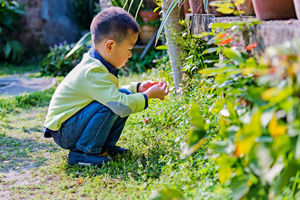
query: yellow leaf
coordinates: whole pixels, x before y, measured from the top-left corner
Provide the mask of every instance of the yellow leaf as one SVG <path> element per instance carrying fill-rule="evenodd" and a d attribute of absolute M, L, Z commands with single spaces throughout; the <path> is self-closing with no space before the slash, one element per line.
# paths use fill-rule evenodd
<path fill-rule="evenodd" d="M 218 159 L 218 163 L 219 167 L 218 169 L 219 175 L 219 179 L 220 183 L 224 184 L 228 179 L 229 181 L 232 171 L 231 166 L 229 162 L 228 163 L 228 158 L 223 156 L 220 156 Z"/>
<path fill-rule="evenodd" d="M 234 2 L 235 6 L 237 6 L 245 3 L 245 0 L 236 0 L 235 4 Z"/>
<path fill-rule="evenodd" d="M 269 130 L 271 136 L 275 138 L 276 137 L 282 135 L 284 135 L 285 134 L 287 129 L 285 125 L 279 125 L 276 118 L 275 113 L 274 115 L 268 126 L 268 130 Z"/>
<path fill-rule="evenodd" d="M 246 75 L 244 76 L 249 75 L 254 74 L 254 73 L 256 70 L 256 68 L 251 68 L 253 67 L 249 68 L 246 68 L 242 69 L 242 75 Z"/>
<path fill-rule="evenodd" d="M 226 7 L 221 7 L 217 9 L 217 11 L 222 13 L 225 14 L 230 14 L 234 12 L 234 10 L 230 8 Z"/>
<path fill-rule="evenodd" d="M 235 155 L 238 157 L 242 157 L 246 154 L 248 154 L 248 153 L 254 144 L 255 142 L 255 138 L 257 137 L 246 137 L 248 138 L 239 141 L 235 143 L 236 148 L 234 154 Z"/>
<path fill-rule="evenodd" d="M 155 12 L 161 7 L 158 7 L 154 9 L 153 12 Z"/>
<path fill-rule="evenodd" d="M 277 96 L 280 91 L 280 90 L 275 87 L 271 87 L 273 88 L 270 88 L 266 90 L 262 93 L 262 96 L 261 96 L 263 100 L 268 101 L 266 100 L 270 100 L 274 97 Z"/>
<path fill-rule="evenodd" d="M 221 7 L 231 7 L 234 5 L 232 3 L 228 3 L 216 2 L 216 1 L 209 4 L 210 6 Z"/>
<path fill-rule="evenodd" d="M 243 125 L 242 129 L 236 132 L 236 137 L 235 146 L 236 148 L 234 154 L 238 157 L 242 157 L 247 154 L 248 154 L 251 149 L 255 143 L 255 139 L 260 136 L 261 136 L 262 132 L 260 121 L 261 116 L 261 112 L 259 111 L 254 114 L 250 123 L 250 124 Z"/>
<path fill-rule="evenodd" d="M 83 179 L 78 179 L 77 182 L 77 184 L 81 184 L 83 181 Z"/>

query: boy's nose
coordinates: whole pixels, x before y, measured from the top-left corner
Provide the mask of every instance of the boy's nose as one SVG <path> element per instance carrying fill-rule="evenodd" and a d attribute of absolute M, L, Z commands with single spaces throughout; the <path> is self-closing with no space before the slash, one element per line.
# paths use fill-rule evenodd
<path fill-rule="evenodd" d="M 130 51 L 128 55 L 128 58 L 131 58 L 132 56 L 132 52 Z"/>

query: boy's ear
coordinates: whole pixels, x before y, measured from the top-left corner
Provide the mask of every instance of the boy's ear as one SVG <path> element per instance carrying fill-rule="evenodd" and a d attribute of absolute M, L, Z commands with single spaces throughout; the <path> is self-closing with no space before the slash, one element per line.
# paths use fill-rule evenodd
<path fill-rule="evenodd" d="M 110 53 L 111 52 L 114 45 L 115 45 L 115 41 L 112 39 L 110 39 L 106 41 L 105 45 L 105 49 L 107 53 Z"/>

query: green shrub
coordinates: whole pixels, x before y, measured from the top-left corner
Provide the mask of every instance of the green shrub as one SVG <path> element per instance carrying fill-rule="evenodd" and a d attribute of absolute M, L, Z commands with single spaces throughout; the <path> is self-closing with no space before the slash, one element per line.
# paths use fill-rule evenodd
<path fill-rule="evenodd" d="M 156 61 L 157 61 L 162 58 L 162 51 L 158 51 L 152 50 L 145 55 L 143 59 L 140 59 L 140 56 L 137 54 L 133 54 L 132 56 L 127 63 L 125 67 L 121 69 L 121 72 L 126 75 L 126 74 L 134 72 L 139 73 L 145 72 L 149 69 L 151 69 L 155 67 L 156 65 Z"/>
<path fill-rule="evenodd" d="M 24 15 L 25 12 L 23 7 L 18 3 L 16 1 L 12 1 L 0 0 L 0 60 L 9 62 L 20 61 L 22 55 L 23 55 L 24 51 L 23 47 L 19 42 L 14 39 L 13 35 L 18 31 L 20 18 Z"/>
<path fill-rule="evenodd" d="M 208 52 L 219 52 L 223 57 L 211 68 L 202 69 L 199 73 L 206 77 L 205 83 L 211 84 L 210 95 L 220 97 L 214 104 L 210 106 L 209 112 L 218 118 L 218 134 L 211 146 L 215 150 L 219 181 L 226 186 L 230 186 L 232 191 L 230 196 L 234 199 L 299 199 L 300 193 L 298 188 L 300 183 L 300 148 L 300 117 L 299 113 L 300 107 L 299 101 L 300 87 L 300 61 L 299 57 L 300 49 L 300 40 L 295 40 L 276 47 L 268 47 L 263 57 L 257 62 L 251 55 L 251 49 L 255 48 L 257 44 L 248 44 L 246 52 L 241 52 L 237 47 L 242 46 L 236 33 L 241 31 L 246 32 L 250 26 L 261 23 L 255 19 L 250 19 L 242 22 L 220 23 L 212 24 L 212 33 L 204 33 L 200 36 L 214 35 L 210 41 L 219 46 L 208 49 Z M 207 137 L 210 129 L 202 117 L 198 107 L 194 106 L 191 113 L 193 122 L 195 126 L 188 140 L 188 148 L 185 153 L 189 154 L 203 144 L 203 140 Z"/>
<path fill-rule="evenodd" d="M 87 52 L 89 49 L 86 44 L 81 47 L 70 56 L 67 58 L 65 58 L 66 54 L 74 47 L 74 44 L 69 44 L 68 45 L 66 41 L 63 43 L 58 44 L 60 45 L 54 45 L 54 47 L 50 47 L 50 53 L 42 60 L 40 64 L 41 68 L 41 75 L 44 76 L 65 76 L 81 61 L 83 54 Z"/>

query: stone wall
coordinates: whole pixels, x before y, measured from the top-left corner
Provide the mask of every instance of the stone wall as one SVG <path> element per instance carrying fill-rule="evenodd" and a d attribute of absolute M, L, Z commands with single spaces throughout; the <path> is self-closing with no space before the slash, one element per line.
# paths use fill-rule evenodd
<path fill-rule="evenodd" d="M 25 17 L 21 20 L 21 25 L 20 32 L 17 37 L 18 39 L 23 45 L 28 52 L 30 51 L 34 53 L 41 51 L 43 52 L 44 51 L 48 48 L 45 42 L 42 31 L 43 28 L 46 21 L 42 19 L 40 15 L 40 11 L 42 6 L 42 0 L 17 0 L 18 2 L 23 4 L 25 7 L 26 13 Z"/>
<path fill-rule="evenodd" d="M 286 41 L 291 41 L 295 38 L 300 38 L 300 25 L 299 20 L 293 19 L 288 20 L 278 20 L 264 21 L 259 25 L 250 27 L 251 31 L 244 35 L 240 33 L 238 34 L 239 40 L 245 46 L 249 44 L 257 43 L 257 47 L 251 51 L 256 52 L 259 54 L 263 53 L 267 47 L 276 45 L 280 45 Z M 189 28 L 193 34 L 199 35 L 203 32 L 211 32 L 210 24 L 218 22 L 226 23 L 248 19 L 250 17 L 245 17 L 241 18 L 237 17 L 215 17 L 211 15 L 202 14 L 204 15 L 198 15 L 186 14 L 186 18 L 187 18 L 191 21 L 191 25 Z M 208 41 L 211 37 L 203 37 L 202 39 Z M 242 48 L 242 51 L 246 52 L 246 49 Z"/>
<path fill-rule="evenodd" d="M 33 53 L 44 52 L 48 50 L 48 46 L 51 46 L 66 41 L 70 43 L 78 41 L 80 37 L 80 33 L 78 27 L 72 18 L 68 10 L 68 0 L 16 0 L 20 3 L 25 4 L 26 13 L 25 17 L 21 21 L 21 27 L 20 32 L 17 37 L 18 39 L 24 46 L 27 51 Z"/>

